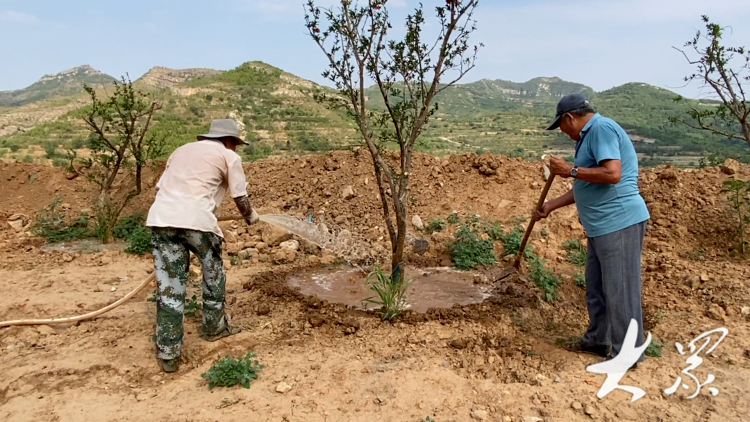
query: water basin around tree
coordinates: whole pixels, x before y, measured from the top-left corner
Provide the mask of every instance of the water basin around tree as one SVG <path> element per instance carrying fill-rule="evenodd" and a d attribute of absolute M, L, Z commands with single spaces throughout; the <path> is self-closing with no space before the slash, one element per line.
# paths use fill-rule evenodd
<path fill-rule="evenodd" d="M 475 274 L 448 268 L 419 268 L 407 267 L 405 276 L 413 281 L 405 296 L 407 309 L 422 313 L 426 312 L 429 308 L 451 308 L 454 304 L 465 305 L 480 303 L 488 297 L 489 285 L 478 285 L 474 283 Z M 315 295 L 322 300 L 334 303 L 341 303 L 364 310 L 362 299 L 369 297 L 378 299 L 375 293 L 369 290 L 365 284 L 366 273 L 357 268 L 344 267 L 336 269 L 321 268 L 301 271 L 287 276 L 287 282 L 290 287 L 297 288 L 304 295 Z M 368 304 L 369 310 L 377 306 Z"/>

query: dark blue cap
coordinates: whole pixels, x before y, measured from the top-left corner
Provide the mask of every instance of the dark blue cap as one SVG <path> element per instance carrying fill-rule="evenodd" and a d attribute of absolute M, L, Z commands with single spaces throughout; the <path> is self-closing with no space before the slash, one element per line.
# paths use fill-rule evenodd
<path fill-rule="evenodd" d="M 589 101 L 581 94 L 571 94 L 566 96 L 565 96 L 558 102 L 556 114 L 555 118 L 546 130 L 553 130 L 558 128 L 561 118 L 564 114 L 590 105 Z"/>

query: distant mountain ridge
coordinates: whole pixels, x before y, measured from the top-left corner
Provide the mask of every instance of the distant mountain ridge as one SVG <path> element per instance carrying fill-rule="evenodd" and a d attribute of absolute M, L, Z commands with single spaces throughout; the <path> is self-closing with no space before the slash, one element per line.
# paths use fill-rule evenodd
<path fill-rule="evenodd" d="M 420 148 L 440 155 L 457 151 L 487 151 L 532 155 L 547 150 L 565 150 L 571 147 L 570 142 L 557 132 L 543 130 L 554 113 L 556 103 L 566 94 L 580 93 L 590 98 L 596 110 L 618 121 L 628 132 L 642 156 L 649 156 L 652 161 L 665 156 L 682 155 L 685 162 L 693 162 L 708 150 L 739 147 L 730 141 L 669 122 L 670 117 L 686 113 L 686 105 L 673 102 L 677 93 L 640 82 L 629 83 L 599 92 L 586 85 L 553 77 L 536 77 L 524 82 L 485 79 L 455 85 L 443 91 L 436 99 L 439 111 L 422 134 Z M 211 118 L 233 117 L 243 124 L 252 143 L 249 154 L 253 157 L 288 151 L 320 151 L 347 146 L 357 142 L 356 124 L 341 111 L 330 111 L 314 99 L 316 94 L 333 90 L 259 61 L 249 61 L 227 71 L 203 68 L 177 69 L 155 66 L 134 82 L 138 88 L 157 93 L 164 107 L 156 117 L 153 129 L 171 137 L 173 146 L 181 145 L 206 130 Z M 88 101 L 83 94 L 83 83 L 98 86 L 109 83 L 116 79 L 86 65 L 42 77 L 39 81 L 21 90 L 0 92 L 0 125 L 0 148 L 15 149 L 14 157 L 27 157 L 31 151 L 16 152 L 25 145 L 80 144 L 87 134 L 76 111 Z M 377 86 L 367 89 L 367 104 L 376 109 L 384 106 Z M 699 101 L 690 100 L 695 107 Z"/>
<path fill-rule="evenodd" d="M 170 87 L 202 77 L 212 76 L 220 73 L 223 71 L 205 68 L 196 68 L 182 69 L 178 70 L 164 67 L 157 66 L 152 68 L 142 76 L 138 80 L 150 85 L 161 88 L 166 87 Z"/>
<path fill-rule="evenodd" d="M 95 85 L 101 85 L 110 83 L 114 78 L 99 71 L 88 65 L 82 65 L 54 74 L 48 74 L 43 76 L 36 82 L 28 87 L 18 90 L 4 91 L 0 91 L 0 106 L 11 107 L 18 107 L 33 102 L 55 97 L 69 96 L 83 92 L 83 84 Z"/>
<path fill-rule="evenodd" d="M 593 89 L 583 84 L 566 81 L 556 77 L 538 77 L 521 83 L 504 80 L 495 80 L 483 79 L 479 81 L 471 83 L 463 84 L 461 86 L 470 90 L 481 89 L 496 93 L 510 98 L 527 99 L 532 99 L 547 98 L 557 100 L 568 94 L 579 93 L 587 96 L 591 96 L 595 93 Z"/>

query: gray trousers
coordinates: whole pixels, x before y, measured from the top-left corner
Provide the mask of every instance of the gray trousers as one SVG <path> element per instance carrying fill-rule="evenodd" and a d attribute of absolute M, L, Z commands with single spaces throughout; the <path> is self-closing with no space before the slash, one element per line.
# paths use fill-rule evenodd
<path fill-rule="evenodd" d="M 616 356 L 620 351 L 631 319 L 635 319 L 638 324 L 638 333 L 635 346 L 638 347 L 644 344 L 641 293 L 641 256 L 646 226 L 645 221 L 612 233 L 588 239 L 588 258 L 585 275 L 586 281 L 586 297 L 590 323 L 583 339 L 586 343 L 612 345 L 611 356 Z M 645 358 L 643 353 L 637 362 L 642 362 Z"/>

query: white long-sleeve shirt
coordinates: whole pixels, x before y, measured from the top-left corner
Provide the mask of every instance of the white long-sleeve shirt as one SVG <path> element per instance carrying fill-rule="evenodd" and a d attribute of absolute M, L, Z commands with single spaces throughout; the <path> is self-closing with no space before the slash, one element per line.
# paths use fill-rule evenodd
<path fill-rule="evenodd" d="M 224 147 L 222 143 L 210 140 L 200 140 L 179 147 L 169 157 L 166 168 L 156 186 L 157 190 L 156 198 L 149 211 L 146 225 L 150 227 L 169 227 L 189 229 L 214 233 L 223 238 L 223 233 L 219 227 L 214 212 L 221 203 L 227 189 L 233 199 L 246 194 L 246 180 L 240 155 Z"/>

